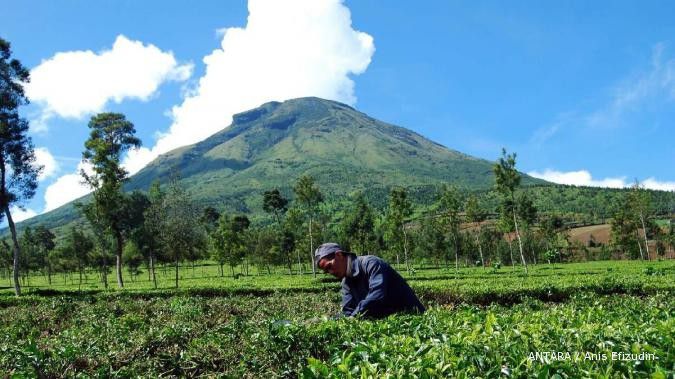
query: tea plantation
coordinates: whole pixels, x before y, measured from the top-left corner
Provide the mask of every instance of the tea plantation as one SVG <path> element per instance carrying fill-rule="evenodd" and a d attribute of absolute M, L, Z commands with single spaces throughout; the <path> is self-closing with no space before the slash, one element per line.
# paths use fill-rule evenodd
<path fill-rule="evenodd" d="M 339 284 L 323 276 L 246 276 L 238 279 L 208 276 L 209 266 L 195 268 L 206 271 L 208 277 L 192 278 L 190 269 L 183 270 L 182 289 L 171 289 L 168 276 L 156 290 L 141 276 L 125 291 L 96 290 L 93 280 L 80 287 L 78 280 L 46 288 L 41 278 L 32 278 L 34 286 L 18 299 L 7 289 L 0 293 L 0 377 L 373 377 L 445 378 L 450 377 L 570 377 L 672 378 L 675 373 L 675 261 L 656 262 L 597 262 L 577 264 L 533 266 L 528 276 L 510 269 L 421 270 L 406 278 L 429 309 L 424 315 L 397 315 L 378 321 L 332 318 L 339 310 Z"/>

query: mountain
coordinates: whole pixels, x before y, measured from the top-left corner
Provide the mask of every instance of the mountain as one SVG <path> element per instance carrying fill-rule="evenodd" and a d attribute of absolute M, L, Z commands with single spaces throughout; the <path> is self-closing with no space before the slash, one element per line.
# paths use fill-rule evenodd
<path fill-rule="evenodd" d="M 420 194 L 429 193 L 443 183 L 451 183 L 467 189 L 487 189 L 493 185 L 492 162 L 474 157 L 449 149 L 410 130 L 379 121 L 344 104 L 313 97 L 264 104 L 257 108 L 235 115 L 231 125 L 201 142 L 176 149 L 159 157 L 131 178 L 125 190 L 146 190 L 156 178 L 165 184 L 173 173 L 178 171 L 182 183 L 200 204 L 214 206 L 219 209 L 256 214 L 262 213 L 262 191 L 278 187 L 288 196 L 292 196 L 292 187 L 297 178 L 306 173 L 314 177 L 328 199 L 338 199 L 355 191 L 362 191 L 383 202 L 391 186 L 405 186 Z M 71 203 L 53 211 L 26 221 L 24 225 L 44 224 L 49 227 L 66 224 L 78 217 Z M 541 184 L 546 182 L 523 175 L 525 184 Z"/>

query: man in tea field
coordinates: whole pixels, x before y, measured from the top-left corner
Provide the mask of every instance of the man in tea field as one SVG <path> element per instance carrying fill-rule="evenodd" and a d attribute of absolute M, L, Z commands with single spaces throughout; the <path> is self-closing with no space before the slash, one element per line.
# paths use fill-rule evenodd
<path fill-rule="evenodd" d="M 382 318 L 394 313 L 402 312 L 421 313 L 425 311 L 424 307 L 406 282 L 390 265 L 380 258 L 371 255 L 357 256 L 353 253 L 344 251 L 337 243 L 323 243 L 315 252 L 315 261 L 318 267 L 324 271 L 342 280 L 342 313 L 348 317 L 359 316 L 371 318 Z"/>

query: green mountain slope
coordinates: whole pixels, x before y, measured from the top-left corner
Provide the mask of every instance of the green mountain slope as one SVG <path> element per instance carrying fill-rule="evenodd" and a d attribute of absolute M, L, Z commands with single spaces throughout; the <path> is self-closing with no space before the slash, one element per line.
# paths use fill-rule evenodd
<path fill-rule="evenodd" d="M 278 187 L 288 195 L 292 195 L 292 187 L 296 179 L 303 174 L 313 175 L 328 198 L 338 199 L 353 191 L 362 190 L 370 194 L 372 198 L 383 199 L 391 186 L 404 186 L 422 193 L 443 183 L 451 183 L 467 189 L 487 189 L 493 185 L 492 162 L 463 154 L 433 142 L 407 129 L 382 122 L 341 103 L 315 98 L 301 98 L 282 102 L 270 102 L 260 107 L 234 116 L 232 125 L 196 144 L 179 148 L 159 157 L 131 178 L 126 186 L 127 190 L 140 189 L 145 191 L 156 178 L 165 184 L 174 171 L 179 173 L 183 184 L 200 203 L 221 209 L 258 214 L 262 212 L 262 191 Z M 72 203 L 27 221 L 25 225 L 43 223 L 52 228 L 77 219 Z M 546 182 L 524 176 L 524 184 L 541 184 Z"/>

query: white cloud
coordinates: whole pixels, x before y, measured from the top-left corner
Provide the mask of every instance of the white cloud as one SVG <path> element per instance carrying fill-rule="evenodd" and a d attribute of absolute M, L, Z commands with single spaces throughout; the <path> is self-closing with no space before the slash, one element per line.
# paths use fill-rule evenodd
<path fill-rule="evenodd" d="M 612 178 L 607 178 L 599 180 L 595 180 L 588 171 L 584 170 L 565 172 L 563 172 L 547 169 L 542 173 L 536 171 L 528 172 L 528 175 L 555 183 L 582 186 L 608 187 L 613 188 L 621 188 L 626 187 L 626 177 Z"/>
<path fill-rule="evenodd" d="M 78 51 L 60 52 L 31 70 L 31 82 L 25 87 L 28 98 L 43 107 L 43 113 L 36 123 L 44 128 L 45 120 L 54 115 L 70 118 L 81 118 L 89 114 L 102 111 L 107 103 L 111 101 L 118 103 L 128 98 L 146 101 L 156 92 L 160 84 L 166 81 L 183 81 L 188 79 L 192 72 L 192 64 L 179 65 L 171 52 L 164 52 L 153 45 L 145 45 L 141 42 L 131 40 L 120 34 L 116 39 L 111 49 L 95 53 L 91 51 Z"/>
<path fill-rule="evenodd" d="M 177 147 L 197 142 L 230 125 L 233 114 L 253 108 L 272 100 L 280 101 L 305 96 L 316 96 L 352 104 L 356 101 L 353 82 L 349 75 L 363 73 L 369 65 L 375 49 L 371 35 L 352 29 L 350 10 L 339 0 L 294 0 L 288 1 L 266 0 L 250 0 L 248 22 L 245 28 L 228 28 L 218 31 L 223 36 L 220 48 L 205 57 L 206 71 L 194 90 L 190 91 L 182 104 L 172 107 L 173 123 L 167 132 L 162 135 L 152 149 L 143 148 L 139 152 L 130 154 L 124 164 L 132 174 L 155 157 Z"/>
<path fill-rule="evenodd" d="M 13 206 L 10 210 L 12 217 L 13 222 L 17 223 L 33 217 L 37 216 L 37 212 L 31 209 L 27 208 L 22 210 L 19 207 Z M 6 220 L 2 223 L 6 225 Z"/>
<path fill-rule="evenodd" d="M 621 83 L 614 89 L 611 101 L 603 107 L 590 114 L 586 118 L 587 124 L 593 127 L 614 127 L 621 124 L 625 116 L 631 112 L 635 112 L 659 102 L 672 102 L 675 98 L 675 59 L 664 59 L 665 44 L 659 43 L 653 47 L 650 69 L 635 74 Z"/>
<path fill-rule="evenodd" d="M 40 182 L 41 181 L 49 177 L 53 176 L 57 172 L 59 167 L 57 162 L 47 148 L 43 147 L 35 148 L 36 163 L 43 166 L 43 170 L 38 178 Z"/>
<path fill-rule="evenodd" d="M 565 172 L 547 169 L 542 172 L 534 171 L 528 172 L 528 175 L 554 183 L 581 186 L 603 187 L 616 188 L 624 188 L 631 187 L 635 181 L 627 181 L 627 177 L 624 176 L 615 178 L 594 179 L 588 170 L 584 170 Z M 656 190 L 675 191 L 675 182 L 661 182 L 652 177 L 645 180 L 639 184 L 646 188 Z"/>
<path fill-rule="evenodd" d="M 651 177 L 642 182 L 641 184 L 650 189 L 668 191 L 675 191 L 675 181 L 663 181 L 665 182 L 657 181 L 655 178 Z"/>
<path fill-rule="evenodd" d="M 86 185 L 82 183 L 82 178 L 80 175 L 80 170 L 84 169 L 91 174 L 91 169 L 89 165 L 79 162 L 76 173 L 64 175 L 58 178 L 56 181 L 46 188 L 44 197 L 45 203 L 44 213 L 50 211 L 91 192 L 90 188 Z"/>

